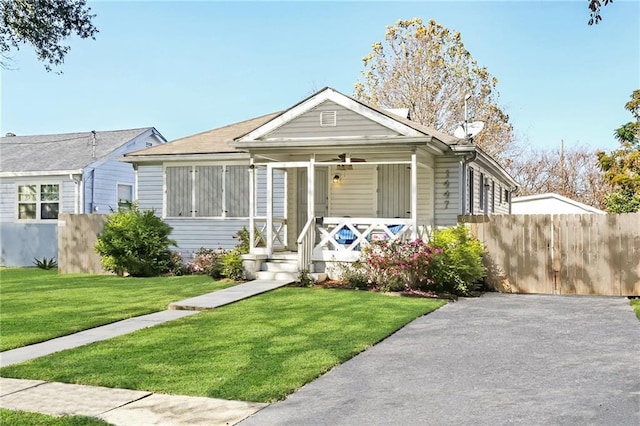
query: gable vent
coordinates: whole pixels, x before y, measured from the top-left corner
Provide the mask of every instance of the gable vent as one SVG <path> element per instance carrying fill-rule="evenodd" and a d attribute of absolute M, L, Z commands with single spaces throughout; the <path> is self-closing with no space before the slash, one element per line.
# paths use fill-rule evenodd
<path fill-rule="evenodd" d="M 320 126 L 323 127 L 333 126 L 335 127 L 337 123 L 337 112 L 335 111 L 322 111 L 320 114 Z"/>

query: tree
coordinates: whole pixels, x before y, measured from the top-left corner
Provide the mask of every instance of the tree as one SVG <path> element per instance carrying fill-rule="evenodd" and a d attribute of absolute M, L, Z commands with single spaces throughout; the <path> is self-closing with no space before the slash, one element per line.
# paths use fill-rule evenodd
<path fill-rule="evenodd" d="M 517 152 L 508 170 L 521 185 L 518 195 L 530 195 L 553 192 L 594 207 L 604 209 L 606 196 L 611 190 L 610 185 L 604 180 L 604 176 L 598 165 L 595 151 L 585 147 L 576 146 L 566 149 L 563 143 L 558 147 L 553 149 L 540 149 L 524 148 Z"/>
<path fill-rule="evenodd" d="M 74 33 L 82 39 L 91 37 L 93 40 L 98 31 L 90 20 L 96 16 L 90 14 L 91 9 L 86 6 L 86 0 L 0 0 L 0 36 L 0 64 L 2 68 L 7 68 L 12 48 L 18 50 L 22 45 L 31 44 L 39 60 L 45 62 L 45 69 L 50 72 L 53 66 L 60 66 L 71 47 L 61 43 Z"/>
<path fill-rule="evenodd" d="M 588 7 L 590 10 L 590 18 L 588 22 L 588 25 L 598 24 L 602 19 L 600 14 L 601 6 L 605 6 L 613 2 L 613 0 L 588 0 Z"/>
<path fill-rule="evenodd" d="M 364 69 L 361 73 L 365 81 L 356 83 L 354 97 L 373 106 L 385 108 L 409 108 L 411 119 L 440 131 L 451 134 L 464 119 L 464 96 L 471 95 L 469 102 L 470 119 L 485 121 L 485 129 L 474 139 L 474 143 L 496 158 L 502 158 L 514 139 L 509 117 L 498 105 L 497 79 L 491 75 L 485 67 L 480 67 L 463 45 L 460 32 L 453 32 L 431 19 L 425 26 L 419 17 L 408 20 L 399 20 L 395 25 L 387 27 L 384 43 L 378 42 L 373 44 L 371 53 L 363 58 Z"/>
<path fill-rule="evenodd" d="M 598 162 L 604 173 L 605 180 L 611 184 L 615 190 L 607 198 L 606 203 L 608 212 L 619 213 L 635 212 L 640 210 L 640 89 L 633 91 L 630 99 L 624 107 L 631 113 L 635 120 L 627 123 L 615 130 L 614 135 L 621 145 L 619 149 L 613 151 L 609 154 L 602 152 L 597 153 Z"/>

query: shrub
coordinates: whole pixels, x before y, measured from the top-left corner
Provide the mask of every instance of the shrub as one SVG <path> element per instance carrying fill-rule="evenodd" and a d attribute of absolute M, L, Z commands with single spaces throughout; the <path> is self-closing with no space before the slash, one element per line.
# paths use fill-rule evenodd
<path fill-rule="evenodd" d="M 424 241 L 420 239 L 410 242 L 404 242 L 398 239 L 392 240 L 375 241 L 363 249 L 364 261 L 369 281 L 376 283 L 384 291 L 401 291 L 409 289 L 423 289 L 431 284 L 427 274 L 429 264 L 436 251 Z"/>
<path fill-rule="evenodd" d="M 301 287 L 309 287 L 314 284 L 314 281 L 308 269 L 303 269 L 298 273 L 297 280 L 297 285 Z"/>
<path fill-rule="evenodd" d="M 121 276 L 125 273 L 138 277 L 156 276 L 168 271 L 171 258 L 170 245 L 176 245 L 175 241 L 169 239 L 172 228 L 155 215 L 154 211 L 150 210 L 141 212 L 134 203 L 129 209 L 122 208 L 108 218 L 103 230 L 99 235 L 95 250 L 101 257 L 102 266 L 106 270 L 114 272 Z"/>
<path fill-rule="evenodd" d="M 224 254 L 224 251 L 220 249 L 213 249 L 201 247 L 194 255 L 193 260 L 185 266 L 187 270 L 190 274 L 198 274 L 209 275 L 215 278 L 221 278 L 221 268 L 220 263 L 221 259 Z"/>
<path fill-rule="evenodd" d="M 236 249 L 232 249 L 224 254 L 221 260 L 221 270 L 222 276 L 229 278 L 235 281 L 240 281 L 245 279 L 245 273 L 242 261 L 241 253 Z"/>
<path fill-rule="evenodd" d="M 469 231 L 463 224 L 454 227 L 437 230 L 433 234 L 430 244 L 438 250 L 437 254 L 433 257 L 429 265 L 427 275 L 433 282 L 435 291 L 446 291 L 458 295 L 467 295 L 473 283 L 481 279 L 485 274 L 485 269 L 482 263 L 483 247 L 480 241 L 470 235 Z"/>
<path fill-rule="evenodd" d="M 42 260 L 35 258 L 34 259 L 34 265 L 41 269 L 48 270 L 53 269 L 58 267 L 58 266 L 57 262 L 53 256 L 50 260 L 43 256 Z"/>
<path fill-rule="evenodd" d="M 355 262 L 341 262 L 336 264 L 336 271 L 341 279 L 351 288 L 358 289 L 368 289 L 374 287 L 375 283 L 370 282 L 365 265 L 362 261 L 359 260 Z"/>

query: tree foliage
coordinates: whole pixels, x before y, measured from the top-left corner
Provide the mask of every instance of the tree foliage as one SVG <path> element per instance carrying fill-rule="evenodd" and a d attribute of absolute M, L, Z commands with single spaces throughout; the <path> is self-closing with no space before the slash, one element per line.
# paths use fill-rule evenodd
<path fill-rule="evenodd" d="M 613 186 L 614 190 L 607 199 L 607 210 L 614 213 L 620 213 L 635 212 L 640 210 L 640 89 L 633 91 L 630 99 L 624 107 L 632 114 L 634 120 L 624 124 L 614 131 L 614 136 L 620 144 L 620 148 L 609 153 L 597 152 L 598 163 L 604 172 L 604 179 Z"/>
<path fill-rule="evenodd" d="M 588 22 L 588 25 L 598 24 L 602 19 L 600 12 L 601 10 L 601 6 L 605 6 L 613 2 L 613 0 L 588 0 L 588 7 L 590 11 L 590 18 Z"/>
<path fill-rule="evenodd" d="M 371 53 L 364 57 L 363 82 L 356 82 L 354 97 L 373 106 L 385 108 L 409 108 L 411 119 L 440 131 L 451 134 L 464 119 L 464 100 L 466 95 L 472 95 L 468 102 L 470 119 L 485 121 L 485 129 L 474 139 L 474 143 L 496 158 L 502 158 L 504 153 L 513 141 L 513 130 L 508 116 L 498 105 L 497 79 L 491 75 L 485 67 L 480 67 L 464 46 L 459 32 L 453 32 L 431 19 L 426 25 L 418 17 L 410 20 L 399 20 L 395 25 L 386 27 L 385 42 L 377 42 L 373 44 Z"/>
<path fill-rule="evenodd" d="M 514 156 L 513 160 L 508 167 L 509 171 L 521 185 L 518 195 L 530 195 L 553 192 L 594 207 L 604 209 L 606 196 L 611 191 L 611 187 L 604 179 L 604 174 L 599 168 L 595 150 L 585 147 L 578 146 L 566 148 L 562 144 L 555 148 L 549 149 L 535 149 L 528 146 L 521 146 Z"/>
<path fill-rule="evenodd" d="M 45 63 L 45 68 L 49 71 L 54 67 L 62 64 L 71 46 L 63 44 L 63 41 L 74 34 L 82 38 L 94 38 L 98 31 L 91 21 L 94 16 L 90 14 L 91 9 L 86 6 L 86 0 L 0 0 L 0 36 L 0 54 L 2 58 L 0 65 L 6 69 L 10 56 L 11 49 L 19 50 L 22 45 L 31 45 L 34 49 L 38 59 Z"/>

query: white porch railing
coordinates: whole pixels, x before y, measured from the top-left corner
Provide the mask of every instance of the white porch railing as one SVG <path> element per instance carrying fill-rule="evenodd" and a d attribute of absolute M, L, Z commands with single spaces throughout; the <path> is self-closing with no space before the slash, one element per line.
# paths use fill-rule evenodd
<path fill-rule="evenodd" d="M 312 254 L 314 246 L 315 236 L 316 236 L 314 223 L 316 218 L 311 218 L 306 223 L 297 241 L 298 253 L 298 270 L 302 271 L 306 270 L 310 272 L 311 268 Z"/>
<path fill-rule="evenodd" d="M 287 219 L 283 217 L 273 217 L 273 236 L 272 241 L 274 250 L 285 250 L 287 243 Z M 253 248 L 263 248 L 267 247 L 267 217 L 254 217 L 255 234 L 254 237 L 254 244 Z"/>
<path fill-rule="evenodd" d="M 320 241 L 314 246 L 312 254 L 312 260 L 329 261 L 333 260 L 342 261 L 356 261 L 360 255 L 360 248 L 372 241 L 386 239 L 410 239 L 412 235 L 412 220 L 395 218 L 348 218 L 324 217 L 321 224 L 316 222 L 316 231 L 320 237 Z"/>

